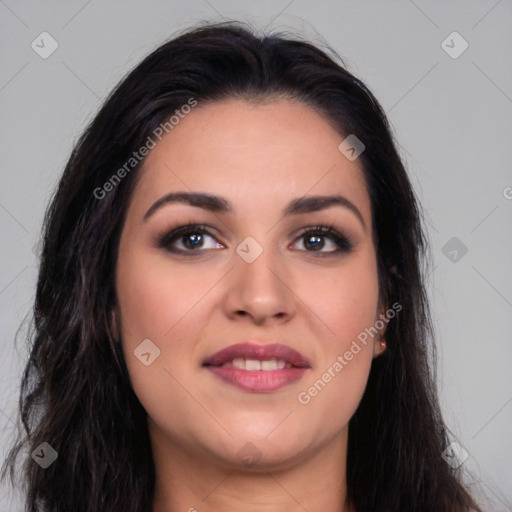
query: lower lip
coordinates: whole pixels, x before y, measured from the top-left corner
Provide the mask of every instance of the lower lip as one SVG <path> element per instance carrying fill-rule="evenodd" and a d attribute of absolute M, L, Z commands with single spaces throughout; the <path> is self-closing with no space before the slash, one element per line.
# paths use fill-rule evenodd
<path fill-rule="evenodd" d="M 300 379 L 308 368 L 287 368 L 269 371 L 261 370 L 243 370 L 230 367 L 212 366 L 205 367 L 226 382 L 246 391 L 257 392 L 261 393 L 272 392 Z"/>

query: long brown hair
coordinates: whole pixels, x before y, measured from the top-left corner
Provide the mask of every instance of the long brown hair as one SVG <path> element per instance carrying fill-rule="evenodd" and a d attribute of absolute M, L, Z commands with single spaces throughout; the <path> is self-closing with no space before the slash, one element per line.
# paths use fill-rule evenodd
<path fill-rule="evenodd" d="M 114 277 L 120 233 L 140 164 L 136 166 L 106 195 L 95 194 L 164 120 L 188 100 L 213 101 L 231 97 L 248 98 L 281 95 L 304 102 L 323 114 L 341 134 L 357 134 L 366 144 L 361 159 L 371 201 L 381 297 L 388 304 L 398 302 L 403 308 L 386 330 L 387 351 L 373 362 L 365 394 L 349 425 L 347 469 L 348 501 L 359 512 L 460 512 L 479 509 L 461 483 L 460 476 L 440 457 L 448 442 L 447 431 L 440 412 L 434 376 L 435 353 L 432 328 L 424 284 L 423 263 L 428 254 L 419 205 L 397 150 L 384 112 L 368 88 L 326 52 L 307 42 L 276 35 L 258 36 L 240 23 L 225 23 L 194 28 L 160 46 L 143 60 L 113 91 L 74 148 L 44 219 L 44 240 L 35 301 L 29 360 L 23 375 L 19 408 L 24 431 L 10 452 L 1 476 L 14 475 L 16 458 L 25 446 L 30 452 L 46 441 L 58 452 L 58 461 L 44 470 L 28 456 L 22 467 L 28 512 L 109 511 L 138 512 L 151 510 L 155 475 L 146 421 L 147 415 L 133 391 L 119 344 L 113 343 L 109 314 L 116 301 Z"/>

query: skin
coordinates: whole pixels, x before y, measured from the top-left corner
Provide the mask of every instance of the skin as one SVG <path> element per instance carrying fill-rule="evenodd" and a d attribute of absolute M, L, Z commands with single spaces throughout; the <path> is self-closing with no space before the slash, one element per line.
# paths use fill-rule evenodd
<path fill-rule="evenodd" d="M 195 107 L 148 155 L 131 200 L 121 236 L 116 273 L 118 303 L 114 314 L 133 388 L 146 411 L 156 470 L 155 512 L 196 511 L 348 511 L 343 506 L 346 494 L 346 458 L 349 421 L 362 398 L 373 358 L 384 349 L 374 336 L 308 404 L 299 403 L 297 394 L 308 390 L 366 328 L 372 326 L 386 308 L 379 305 L 376 256 L 372 232 L 370 200 L 359 161 L 350 161 L 337 149 L 344 136 L 336 131 L 311 107 L 289 100 L 254 102 L 232 99 Z M 248 392 L 227 384 L 201 365 L 205 358 L 223 348 L 249 339 L 262 344 L 278 342 L 300 351 L 312 365 L 301 379 L 271 393 Z M 209 226 L 213 236 L 203 235 L 203 246 L 178 256 L 157 245 L 158 236 L 190 221 Z M 182 203 L 167 203 L 144 220 L 145 213 L 161 196 L 178 191 L 207 193 L 223 197 L 232 203 L 233 212 L 213 212 Z M 326 195 L 341 194 L 358 208 L 365 226 L 349 208 L 339 206 L 282 218 L 282 211 L 291 200 L 306 195 Z M 333 253 L 335 242 L 326 236 L 321 254 L 307 245 L 309 238 L 300 236 L 303 230 L 320 224 L 333 224 L 337 231 L 348 234 L 356 244 L 350 252 Z M 148 337 L 162 351 L 148 367 L 133 355 L 137 346 Z M 237 254 L 236 247 L 250 235 L 264 250 L 254 262 L 248 263 Z M 259 461 L 248 467 L 237 453 L 249 442 L 256 448 L 246 447 Z M 183 237 L 173 243 L 184 251 Z"/>

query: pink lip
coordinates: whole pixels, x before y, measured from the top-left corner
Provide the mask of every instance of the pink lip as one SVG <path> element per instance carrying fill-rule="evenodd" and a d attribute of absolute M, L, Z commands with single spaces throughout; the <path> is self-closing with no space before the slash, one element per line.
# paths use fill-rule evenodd
<path fill-rule="evenodd" d="M 212 372 L 222 380 L 246 391 L 257 392 L 261 393 L 274 391 L 301 378 L 310 365 L 306 358 L 297 351 L 281 344 L 259 345 L 248 343 L 243 343 L 230 346 L 212 355 L 204 361 L 203 366 Z M 269 371 L 261 370 L 247 370 L 230 367 L 222 367 L 224 363 L 229 362 L 237 358 L 251 359 L 260 361 L 274 359 L 283 360 L 293 366 Z"/>

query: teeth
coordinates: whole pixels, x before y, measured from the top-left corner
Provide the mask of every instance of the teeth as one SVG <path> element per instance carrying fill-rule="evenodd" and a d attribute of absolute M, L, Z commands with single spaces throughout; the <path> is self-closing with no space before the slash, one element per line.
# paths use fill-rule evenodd
<path fill-rule="evenodd" d="M 252 371 L 259 370 L 268 371 L 272 371 L 280 369 L 293 367 L 292 365 L 282 360 L 273 359 L 261 361 L 257 360 L 248 359 L 240 358 L 236 358 L 231 361 L 227 362 L 222 365 L 224 367 L 231 367 L 237 369 Z"/>
<path fill-rule="evenodd" d="M 245 362 L 245 369 L 248 370 L 261 370 L 261 362 L 258 360 L 253 360 L 247 359 Z"/>
<path fill-rule="evenodd" d="M 271 359 L 273 360 L 261 361 L 261 369 L 264 370 L 268 371 L 269 370 L 276 370 L 278 367 L 278 363 L 276 359 Z"/>
<path fill-rule="evenodd" d="M 238 359 L 234 359 L 231 364 L 232 366 L 233 367 L 239 369 L 245 369 L 245 360 L 242 358 L 236 358 Z M 227 364 L 229 364 L 228 362 Z"/>

